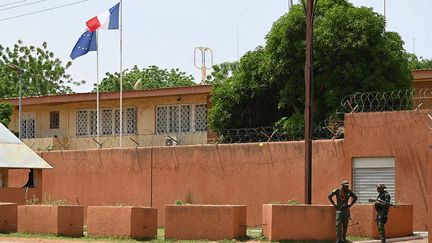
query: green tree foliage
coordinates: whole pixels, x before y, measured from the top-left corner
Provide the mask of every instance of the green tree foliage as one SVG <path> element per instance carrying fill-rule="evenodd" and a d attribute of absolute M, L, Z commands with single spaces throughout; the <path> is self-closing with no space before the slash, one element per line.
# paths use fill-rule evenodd
<path fill-rule="evenodd" d="M 314 28 L 313 67 L 314 65 L 313 102 L 314 121 L 319 122 L 335 111 L 343 97 L 358 92 L 404 89 L 410 88 L 412 76 L 410 68 L 409 55 L 403 48 L 403 42 L 397 33 L 385 31 L 385 18 L 366 7 L 355 7 L 346 0 L 319 0 L 315 14 Z M 305 20 L 304 11 L 302 5 L 295 5 L 288 14 L 277 20 L 266 37 L 266 45 L 246 54 L 241 58 L 239 70 L 220 84 L 215 86 L 212 99 L 213 106 L 209 116 L 212 129 L 247 127 L 270 126 L 282 118 L 291 126 L 304 112 Z M 295 114 L 295 118 L 289 119 Z"/>
<path fill-rule="evenodd" d="M 5 127 L 9 127 L 8 126 L 10 122 L 13 111 L 13 107 L 11 104 L 7 103 L 0 103 L 0 123 L 2 123 Z"/>
<path fill-rule="evenodd" d="M 414 54 L 411 54 L 410 57 L 410 67 L 412 70 L 427 69 L 432 69 L 432 59 L 425 59 L 422 57 L 418 57 Z"/>
<path fill-rule="evenodd" d="M 133 66 L 132 70 L 125 70 L 123 73 L 123 90 L 141 90 L 150 89 L 171 87 L 190 86 L 197 85 L 194 83 L 194 79 L 191 75 L 187 76 L 185 72 L 182 72 L 177 69 L 172 69 L 168 71 L 167 69 L 161 69 L 156 66 L 149 66 L 148 68 L 144 68 L 140 70 L 137 66 Z M 99 88 L 101 92 L 120 91 L 119 73 L 115 72 L 114 74 L 106 73 L 106 77 L 101 81 Z M 96 87 L 95 85 L 94 91 L 96 91 Z"/>
<path fill-rule="evenodd" d="M 48 50 L 47 43 L 43 42 L 42 47 L 29 46 L 25 46 L 22 41 L 18 41 L 12 48 L 0 46 L 0 97 L 4 98 L 11 97 L 18 97 L 19 71 L 12 68 L 5 64 L 11 63 L 25 69 L 22 78 L 22 96 L 33 96 L 55 94 L 71 93 L 70 84 L 79 85 L 83 83 L 83 81 L 79 83 L 73 82 L 70 75 L 66 74 L 66 70 L 72 65 L 69 61 L 64 67 L 60 60 L 54 56 L 54 53 Z"/>
<path fill-rule="evenodd" d="M 207 81 L 212 84 L 220 83 L 233 75 L 235 71 L 239 70 L 239 62 L 226 62 L 212 66 L 213 70 L 211 74 L 207 76 Z"/>

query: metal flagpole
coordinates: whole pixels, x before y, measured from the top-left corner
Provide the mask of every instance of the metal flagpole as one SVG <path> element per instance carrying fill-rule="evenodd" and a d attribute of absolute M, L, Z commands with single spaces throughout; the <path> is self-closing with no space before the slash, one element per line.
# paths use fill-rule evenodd
<path fill-rule="evenodd" d="M 123 2 L 124 1 L 120 0 L 120 30 L 119 28 L 120 36 L 120 120 L 119 139 L 119 144 L 121 148 L 122 146 L 122 142 L 123 122 L 123 106 L 122 102 L 123 96 L 122 92 L 123 92 L 122 82 L 123 77 L 122 72 L 122 44 L 123 24 L 123 18 L 122 20 L 123 14 Z"/>
<path fill-rule="evenodd" d="M 98 30 L 96 30 L 96 47 L 97 65 L 97 73 L 96 77 L 97 85 L 96 89 L 97 91 L 97 98 L 96 96 L 97 102 L 97 119 L 96 123 L 97 131 L 96 130 L 97 138 L 97 145 L 99 149 L 100 147 L 99 133 L 100 129 L 100 115 L 99 92 L 99 57 L 98 36 Z"/>

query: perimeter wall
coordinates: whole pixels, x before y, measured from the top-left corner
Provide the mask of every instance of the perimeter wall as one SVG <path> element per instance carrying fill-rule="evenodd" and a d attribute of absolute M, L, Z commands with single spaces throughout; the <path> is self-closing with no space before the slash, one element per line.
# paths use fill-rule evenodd
<path fill-rule="evenodd" d="M 81 205 L 129 205 L 152 206 L 158 208 L 158 225 L 164 225 L 164 205 L 180 200 L 198 204 L 247 204 L 247 225 L 261 225 L 261 214 L 262 204 L 278 201 L 283 202 L 290 200 L 304 201 L 304 145 L 302 141 L 268 143 L 261 147 L 257 144 L 231 144 L 123 149 L 112 149 L 44 152 L 40 155 L 55 168 L 43 172 L 43 195 L 74 202 L 78 200 Z M 352 181 L 352 158 L 390 156 L 395 157 L 396 168 L 396 199 L 398 203 L 414 204 L 414 230 L 426 230 L 428 217 L 428 161 L 431 155 L 428 156 L 428 119 L 426 111 L 408 111 L 404 112 L 370 113 L 350 114 L 345 116 L 345 139 L 313 141 L 313 176 L 312 199 L 314 204 L 328 204 L 327 195 L 345 179 Z M 26 172 L 11 171 L 9 184 L 19 186 L 25 179 Z"/>

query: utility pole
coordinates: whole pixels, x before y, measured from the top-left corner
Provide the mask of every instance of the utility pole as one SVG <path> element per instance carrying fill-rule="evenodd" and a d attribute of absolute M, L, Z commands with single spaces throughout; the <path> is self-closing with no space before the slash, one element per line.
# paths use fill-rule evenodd
<path fill-rule="evenodd" d="M 305 8 L 306 14 L 306 52 L 305 75 L 305 128 L 304 132 L 305 142 L 305 204 L 312 204 L 312 126 L 313 122 L 312 111 L 312 98 L 313 76 L 312 56 L 313 38 L 313 25 L 314 5 L 316 0 L 308 0 Z"/>
<path fill-rule="evenodd" d="M 11 68 L 15 70 L 19 75 L 19 90 L 18 94 L 19 98 L 19 104 L 18 125 L 18 129 L 19 139 L 22 140 L 22 130 L 21 132 L 22 126 L 21 122 L 22 116 L 22 79 L 25 69 L 22 68 L 16 65 L 11 63 L 7 63 L 6 65 Z"/>
<path fill-rule="evenodd" d="M 288 0 L 288 11 L 290 11 L 293 5 L 293 1 L 292 0 Z"/>
<path fill-rule="evenodd" d="M 385 19 L 386 17 L 386 0 L 383 0 L 384 4 L 384 12 L 383 10 L 384 14 Z"/>

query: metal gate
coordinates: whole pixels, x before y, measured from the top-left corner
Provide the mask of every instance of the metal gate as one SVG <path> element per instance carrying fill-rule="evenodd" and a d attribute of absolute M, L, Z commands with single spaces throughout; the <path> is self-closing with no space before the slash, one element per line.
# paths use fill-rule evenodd
<path fill-rule="evenodd" d="M 353 189 L 354 193 L 358 196 L 358 203 L 364 203 L 368 202 L 368 199 L 371 198 L 376 199 L 378 194 L 375 186 L 379 183 L 384 183 L 387 188 L 386 190 L 390 193 L 392 202 L 395 203 L 395 164 L 394 157 L 373 157 L 369 158 L 353 158 Z"/>

